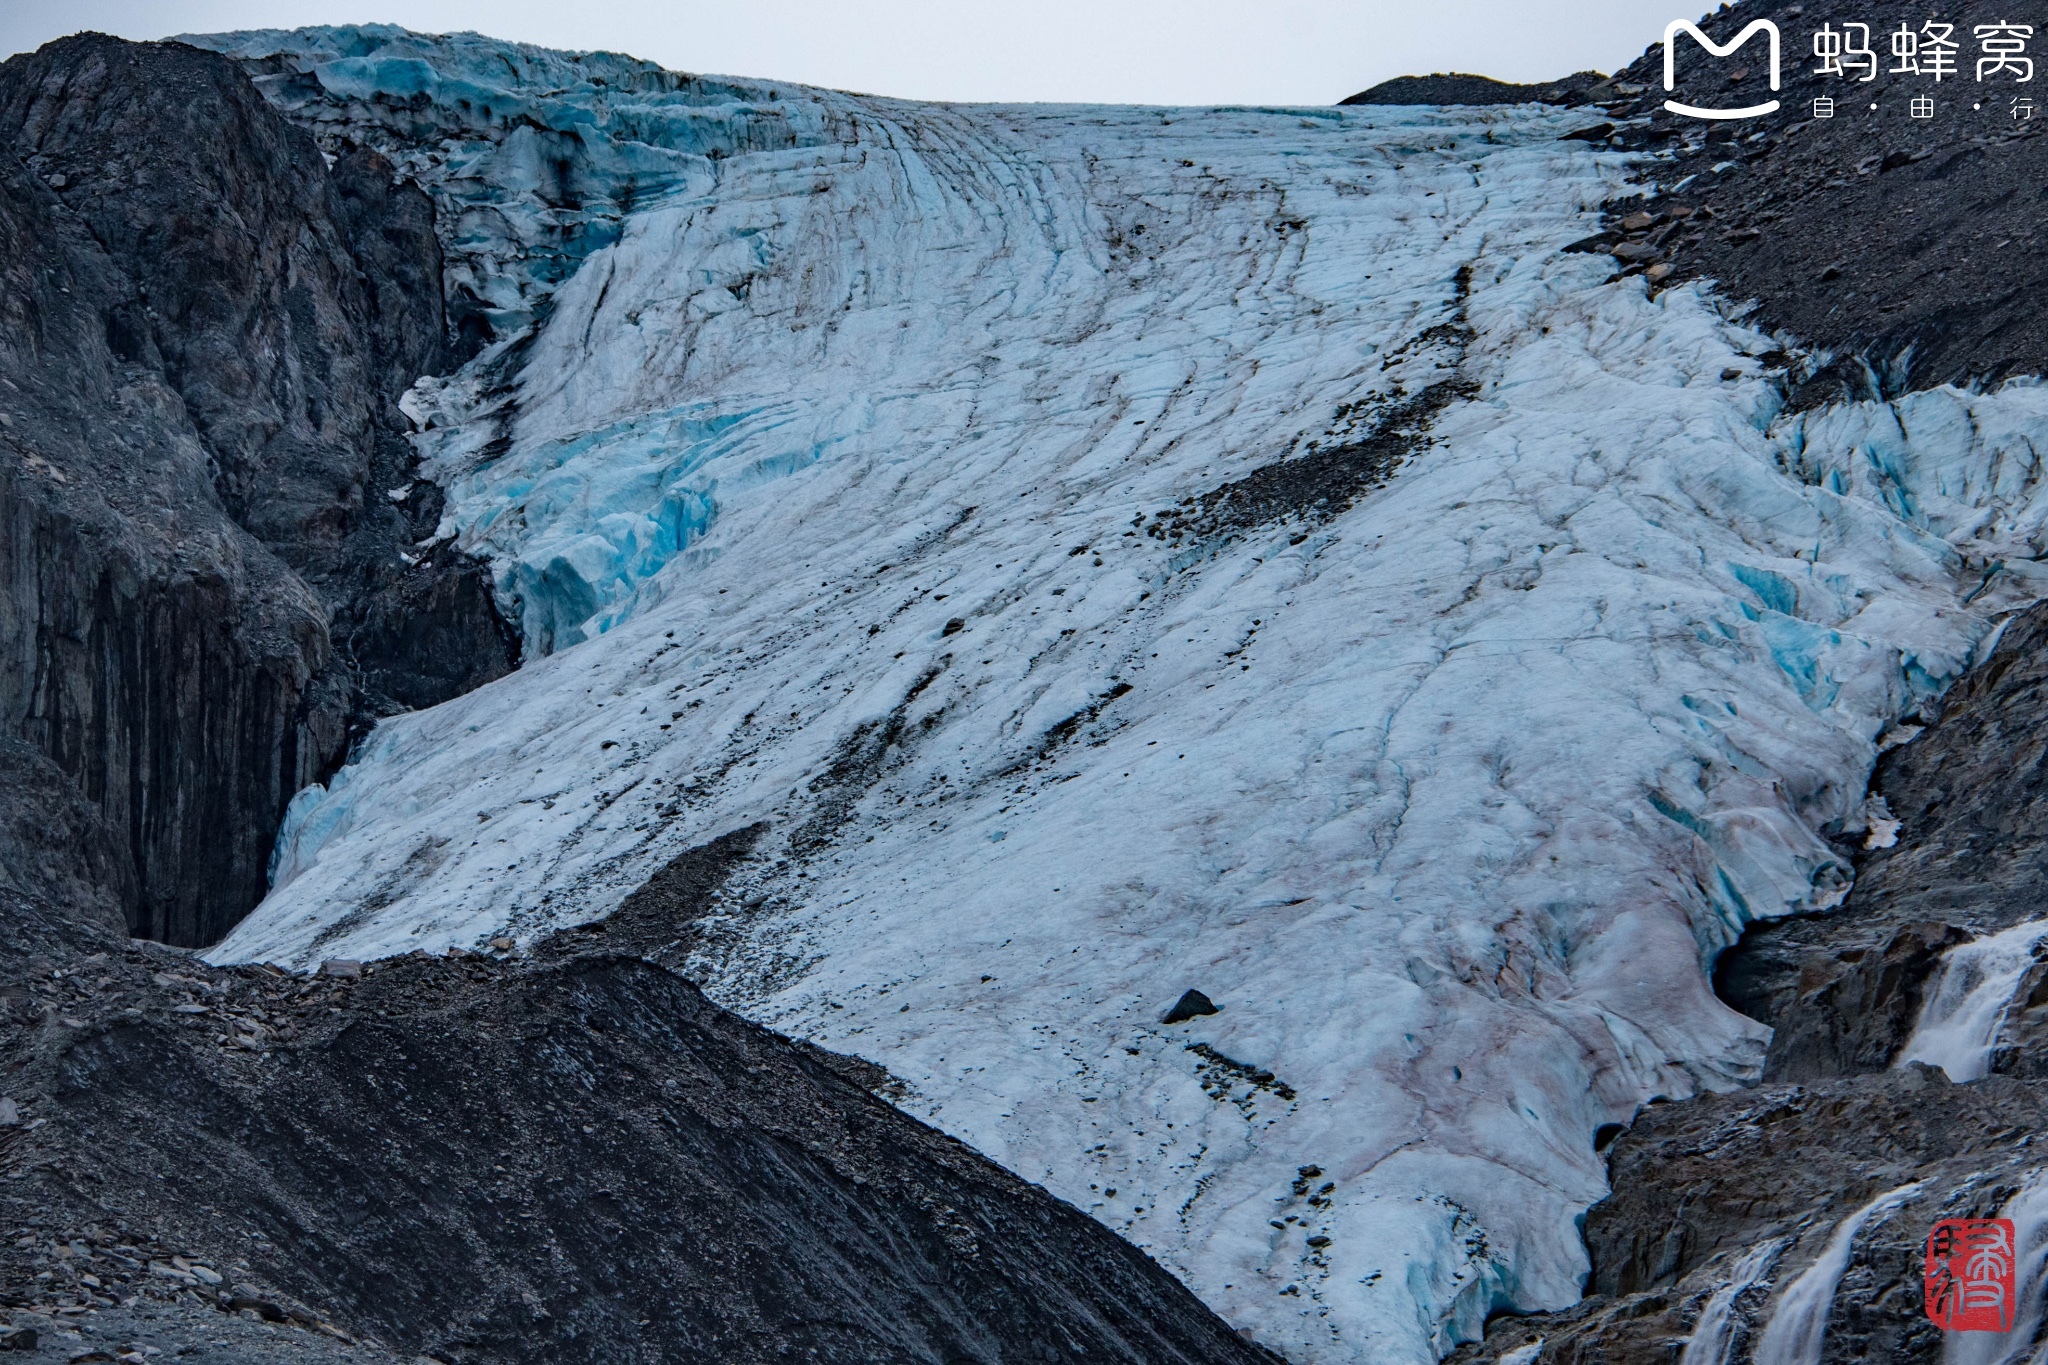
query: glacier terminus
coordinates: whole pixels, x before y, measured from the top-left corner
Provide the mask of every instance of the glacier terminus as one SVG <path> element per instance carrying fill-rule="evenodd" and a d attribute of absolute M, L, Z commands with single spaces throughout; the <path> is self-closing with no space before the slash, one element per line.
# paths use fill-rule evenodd
<path fill-rule="evenodd" d="M 1586 116 L 1544 106 L 1287 109 L 943 105 L 661 73 L 641 62 L 367 27 L 195 38 L 239 58 L 276 58 L 268 95 L 381 150 L 437 198 L 450 266 L 495 329 L 475 359 L 407 396 L 424 472 L 449 491 L 438 536 L 486 558 L 528 661 L 475 693 L 380 723 L 341 771 L 292 802 L 263 904 L 208 956 L 291 966 L 467 947 L 604 917 L 673 858 L 740 828 L 762 832 L 708 916 L 677 931 L 693 980 L 745 1017 L 887 1069 L 896 1103 L 1091 1214 L 1154 1256 L 1229 1322 L 1297 1362 L 1428 1362 L 1479 1333 L 1489 1313 L 1570 1306 L 1589 1269 L 1579 1221 L 1606 1188 L 1596 1136 L 1650 1104 L 1754 1080 L 1768 1032 L 1715 999 L 1706 973 L 1747 924 L 1839 902 L 1879 746 L 1984 652 L 2004 616 L 2037 596 L 2048 394 L 2028 383 L 1791 411 L 1771 374 L 1791 362 L 1739 305 L 1698 283 L 1656 291 L 1600 255 L 1569 251 L 1617 194 L 1657 191 L 1659 160 L 1562 137 Z M 1161 1023 L 1191 988 L 1218 1012 Z"/>

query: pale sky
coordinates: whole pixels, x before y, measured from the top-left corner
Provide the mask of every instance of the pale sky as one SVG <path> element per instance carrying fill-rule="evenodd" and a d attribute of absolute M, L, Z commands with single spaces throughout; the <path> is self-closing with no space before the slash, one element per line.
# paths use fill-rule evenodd
<path fill-rule="evenodd" d="M 377 21 L 433 32 L 472 30 L 556 47 L 623 51 L 681 71 L 762 77 L 913 98 L 1177 103 L 1327 104 L 1393 75 L 1456 69 L 1520 81 L 1548 80 L 1588 66 L 1611 72 L 1659 40 L 1667 19 L 1692 15 L 1701 0 L 1003 0 L 585 0 L 0 0 L 0 54 L 28 50 L 65 33 L 91 28 L 136 39 L 246 28 Z"/>

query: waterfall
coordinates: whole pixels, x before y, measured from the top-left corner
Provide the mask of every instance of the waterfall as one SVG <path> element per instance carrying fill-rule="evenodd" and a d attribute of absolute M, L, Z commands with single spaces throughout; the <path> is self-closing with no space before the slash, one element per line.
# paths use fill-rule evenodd
<path fill-rule="evenodd" d="M 1738 1298 L 1765 1276 L 1788 1240 L 1779 1237 L 1753 1247 L 1738 1260 L 1729 1279 L 1712 1292 L 1680 1356 L 1679 1365 L 1725 1365 L 1734 1335 L 1734 1308 Z"/>
<path fill-rule="evenodd" d="M 1916 1027 L 1896 1064 L 1918 1061 L 1940 1066 L 1956 1082 L 1975 1080 L 1988 1074 L 1999 1034 L 2015 991 L 2035 960 L 2035 949 L 2048 934 L 2048 919 L 2026 923 L 1952 948 L 1944 957 L 1933 988 L 1925 998 Z"/>
<path fill-rule="evenodd" d="M 1997 1216 L 2012 1219 L 2015 1228 L 2016 1280 L 2016 1318 L 2013 1332 L 1945 1333 L 1943 1365 L 2039 1365 L 2048 1360 L 2048 1346 L 2029 1356 L 2043 1318 L 2044 1291 L 2048 1291 L 2048 1171 L 2035 1170 L 2026 1185 L 2000 1209 Z"/>
<path fill-rule="evenodd" d="M 1767 1324 L 1753 1359 L 1755 1365 L 1818 1365 L 1836 1288 L 1852 1254 L 1855 1237 L 1867 1222 L 1902 1205 L 1922 1191 L 1922 1182 L 1915 1182 L 1880 1195 L 1842 1221 L 1817 1259 L 1785 1290 Z"/>

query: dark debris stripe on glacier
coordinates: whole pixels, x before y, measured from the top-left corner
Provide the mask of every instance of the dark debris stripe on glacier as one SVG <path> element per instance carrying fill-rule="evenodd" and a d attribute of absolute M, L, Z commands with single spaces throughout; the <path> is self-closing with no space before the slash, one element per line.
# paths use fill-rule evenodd
<path fill-rule="evenodd" d="M 1452 318 L 1424 329 L 1388 353 L 1379 366 L 1383 372 L 1413 357 L 1450 374 L 1404 393 L 1374 394 L 1337 406 L 1329 431 L 1306 442 L 1302 451 L 1157 513 L 1144 527 L 1146 535 L 1178 545 L 1185 537 L 1197 541 L 1290 521 L 1312 527 L 1344 514 L 1361 498 L 1390 479 L 1410 455 L 1428 443 L 1431 424 L 1453 403 L 1475 397 L 1482 386 L 1460 372 L 1473 333 L 1463 313 L 1471 292 L 1472 268 L 1468 263 L 1456 273 Z M 1303 528 L 1292 539 L 1297 544 L 1309 534 Z"/>

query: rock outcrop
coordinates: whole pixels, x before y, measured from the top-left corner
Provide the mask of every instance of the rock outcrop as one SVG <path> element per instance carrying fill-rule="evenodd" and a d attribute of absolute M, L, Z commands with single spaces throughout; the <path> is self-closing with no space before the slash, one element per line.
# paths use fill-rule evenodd
<path fill-rule="evenodd" d="M 1436 73 L 1426 76 L 1404 76 L 1391 79 L 1339 101 L 1346 106 L 1424 104 L 1496 105 L 1535 102 L 1577 106 L 1612 94 L 1602 73 L 1584 70 L 1555 82 L 1518 84 L 1465 73 Z"/>
<path fill-rule="evenodd" d="M 0 1311 L 0 1348 L 34 1360 L 128 1359 L 205 1347 L 209 1360 L 498 1362 L 676 1360 L 1269 1362 L 1137 1248 L 868 1093 L 880 1070 L 801 1046 L 727 1015 L 660 960 L 760 832 L 744 829 L 678 860 L 610 926 L 560 935 L 529 955 L 456 955 L 292 977 L 267 968 L 215 969 L 174 946 L 210 943 L 262 895 L 273 830 L 294 791 L 335 764 L 366 717 L 444 699 L 509 668 L 515 653 L 480 566 L 444 546 L 412 555 L 440 519 L 439 490 L 416 479 L 398 398 L 450 356 L 432 204 L 373 151 L 343 148 L 331 164 L 221 57 L 177 44 L 128 44 L 88 34 L 0 66 L 0 853 Z"/>
<path fill-rule="evenodd" d="M 510 669 L 517 647 L 495 613 L 481 568 L 444 548 L 424 558 L 407 553 L 439 520 L 438 492 L 414 483 L 398 399 L 415 378 L 444 365 L 447 343 L 432 205 L 369 152 L 327 165 L 310 139 L 271 110 L 232 62 L 193 48 L 80 35 L 0 65 L 0 432 L 4 583 L 0 583 L 0 732 L 38 750 L 98 812 L 108 850 L 80 852 L 86 864 L 119 872 L 106 882 L 136 934 L 191 946 L 214 941 L 262 897 L 273 831 L 291 794 L 341 760 L 352 729 L 376 714 L 442 700 Z"/>
<path fill-rule="evenodd" d="M 2006 10 L 1982 0 L 1946 5 L 1938 18 L 1962 42 L 1963 80 L 1943 82 L 1900 70 L 1888 41 L 1902 26 L 1915 33 L 1934 16 L 1906 0 L 1881 0 L 1838 15 L 1796 0 L 1746 0 L 1698 20 L 1705 31 L 1725 43 L 1755 18 L 1774 20 L 1783 35 L 1782 79 L 1774 88 L 1760 38 L 1731 57 L 1717 59 L 1681 39 L 1675 97 L 1725 108 L 1779 101 L 1781 111 L 1762 119 L 1712 124 L 1666 113 L 1661 42 L 1613 78 L 1634 96 L 1601 102 L 1625 144 L 1668 150 L 1673 160 L 1655 175 L 1669 192 L 1639 207 L 1655 219 L 1630 244 L 1644 249 L 1629 262 L 1671 283 L 1706 278 L 1734 302 L 1755 301 L 1759 323 L 1798 338 L 1818 362 L 1803 374 L 1802 405 L 2048 371 L 2048 321 L 2033 303 L 2048 282 L 2036 207 L 2048 154 L 2048 116 L 2015 69 L 1973 80 L 1977 30 L 2009 20 Z M 1811 56 L 1815 34 L 1830 19 L 1868 24 L 1877 53 L 1873 78 L 1823 74 Z M 1907 117 L 1907 102 L 1918 95 L 1933 101 L 1927 118 Z M 1617 205 L 1616 220 L 1640 210 Z"/>

